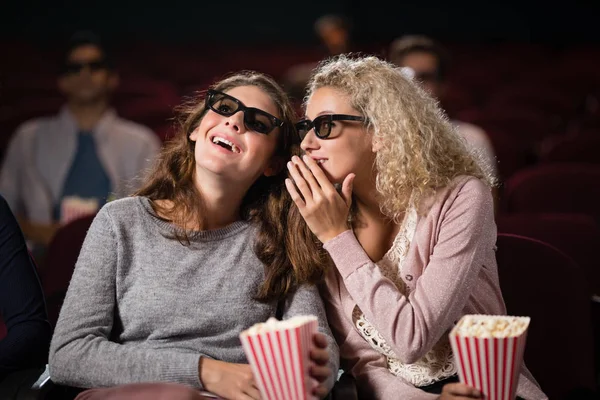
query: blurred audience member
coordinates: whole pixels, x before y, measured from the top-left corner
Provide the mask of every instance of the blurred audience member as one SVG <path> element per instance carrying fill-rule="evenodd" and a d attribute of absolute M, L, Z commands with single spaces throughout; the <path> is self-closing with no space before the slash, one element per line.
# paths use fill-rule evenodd
<path fill-rule="evenodd" d="M 9 374 L 19 371 L 19 375 L 26 370 L 44 366 L 47 360 L 51 335 L 51 328 L 47 318 L 42 290 L 37 274 L 35 265 L 27 249 L 24 237 L 16 220 L 5 199 L 0 195 L 0 323 L 5 325 L 6 336 L 0 338 L 0 399 L 18 389 L 19 379 L 14 375 Z"/>
<path fill-rule="evenodd" d="M 388 55 L 389 61 L 401 67 L 406 67 L 405 72 L 413 78 L 421 82 L 429 93 L 439 99 L 443 97 L 446 86 L 446 76 L 449 66 L 449 57 L 445 48 L 431 38 L 420 35 L 407 35 L 394 40 L 389 47 Z M 496 156 L 491 142 L 485 131 L 480 127 L 473 124 L 461 121 L 453 120 L 454 125 L 458 128 L 459 132 L 475 151 L 480 154 L 494 176 L 498 177 Z"/>
<path fill-rule="evenodd" d="M 119 79 L 110 57 L 98 36 L 90 32 L 78 32 L 69 40 L 62 64 L 62 72 L 58 79 L 58 87 L 66 97 L 66 103 L 58 115 L 27 121 L 18 128 L 11 140 L 0 175 L 0 191 L 19 220 L 26 237 L 34 243 L 47 244 L 58 226 L 82 214 L 96 212 L 110 197 L 124 197 L 137 188 L 140 175 L 158 153 L 160 145 L 158 137 L 148 128 L 133 122 L 120 118 L 110 106 L 110 97 L 119 84 Z"/>
<path fill-rule="evenodd" d="M 322 49 L 322 59 L 332 56 L 358 50 L 353 40 L 352 33 L 352 24 L 348 17 L 341 14 L 323 14 L 314 21 L 313 29 L 316 36 Z M 298 110 L 300 109 L 300 104 L 304 95 L 304 90 L 312 72 L 320 60 L 298 64 L 292 67 L 285 73 L 282 84 Z"/>
<path fill-rule="evenodd" d="M 327 57 L 353 51 L 352 32 L 352 26 L 350 20 L 342 14 L 327 14 L 319 17 L 314 24 L 314 31 L 318 37 L 321 43 L 325 48 Z"/>

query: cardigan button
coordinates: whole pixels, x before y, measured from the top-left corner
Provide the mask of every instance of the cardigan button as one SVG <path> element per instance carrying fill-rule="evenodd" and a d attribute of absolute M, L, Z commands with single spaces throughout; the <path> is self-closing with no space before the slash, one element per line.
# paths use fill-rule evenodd
<path fill-rule="evenodd" d="M 407 281 L 411 281 L 413 280 L 413 276 L 411 275 L 406 275 L 405 277 Z"/>

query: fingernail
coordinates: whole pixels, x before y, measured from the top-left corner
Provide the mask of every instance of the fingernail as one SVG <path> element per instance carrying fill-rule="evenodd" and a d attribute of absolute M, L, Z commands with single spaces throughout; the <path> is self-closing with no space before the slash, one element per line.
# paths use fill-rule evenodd
<path fill-rule="evenodd" d="M 304 161 L 304 162 L 308 162 L 308 156 L 307 155 L 303 155 L 303 157 L 302 157 Z"/>
<path fill-rule="evenodd" d="M 291 169 L 293 165 L 291 161 L 288 161 L 287 166 L 290 170 Z"/>

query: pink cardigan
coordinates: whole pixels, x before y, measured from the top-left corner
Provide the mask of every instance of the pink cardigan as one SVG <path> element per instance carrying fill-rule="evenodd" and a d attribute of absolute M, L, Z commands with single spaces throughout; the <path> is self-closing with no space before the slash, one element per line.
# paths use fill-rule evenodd
<path fill-rule="evenodd" d="M 434 399 L 439 396 L 426 393 L 389 372 L 385 357 L 376 351 L 362 338 L 352 322 L 352 312 L 356 304 L 375 327 L 403 363 L 412 363 L 424 356 L 443 335 L 446 335 L 463 314 L 507 314 L 500 289 L 495 254 L 496 233 L 490 189 L 477 178 L 463 176 L 425 202 L 426 215 L 418 218 L 416 231 L 404 263 L 402 279 L 410 289 L 409 297 L 403 296 L 392 282 L 383 276 L 378 268 L 365 252 L 350 229 L 325 243 L 324 247 L 329 253 L 337 268 L 332 268 L 327 276 L 324 297 L 331 327 L 340 347 L 341 367 L 356 378 L 361 397 L 372 399 Z M 527 400 L 548 399 L 528 370 L 524 367 L 518 386 L 518 395 Z"/>

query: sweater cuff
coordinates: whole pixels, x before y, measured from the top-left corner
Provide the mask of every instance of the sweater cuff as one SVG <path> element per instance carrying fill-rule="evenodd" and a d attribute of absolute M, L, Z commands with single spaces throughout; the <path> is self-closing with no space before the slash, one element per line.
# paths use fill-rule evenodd
<path fill-rule="evenodd" d="M 368 264 L 372 262 L 358 241 L 352 230 L 347 230 L 330 240 L 326 242 L 323 246 L 328 252 L 335 264 L 343 279 L 345 279 L 363 265 Z"/>
<path fill-rule="evenodd" d="M 171 382 L 179 382 L 197 388 L 203 389 L 203 386 L 200 381 L 199 376 L 199 365 L 200 355 L 196 354 L 179 354 L 179 363 L 174 363 L 163 369 L 162 374 L 164 381 Z"/>

